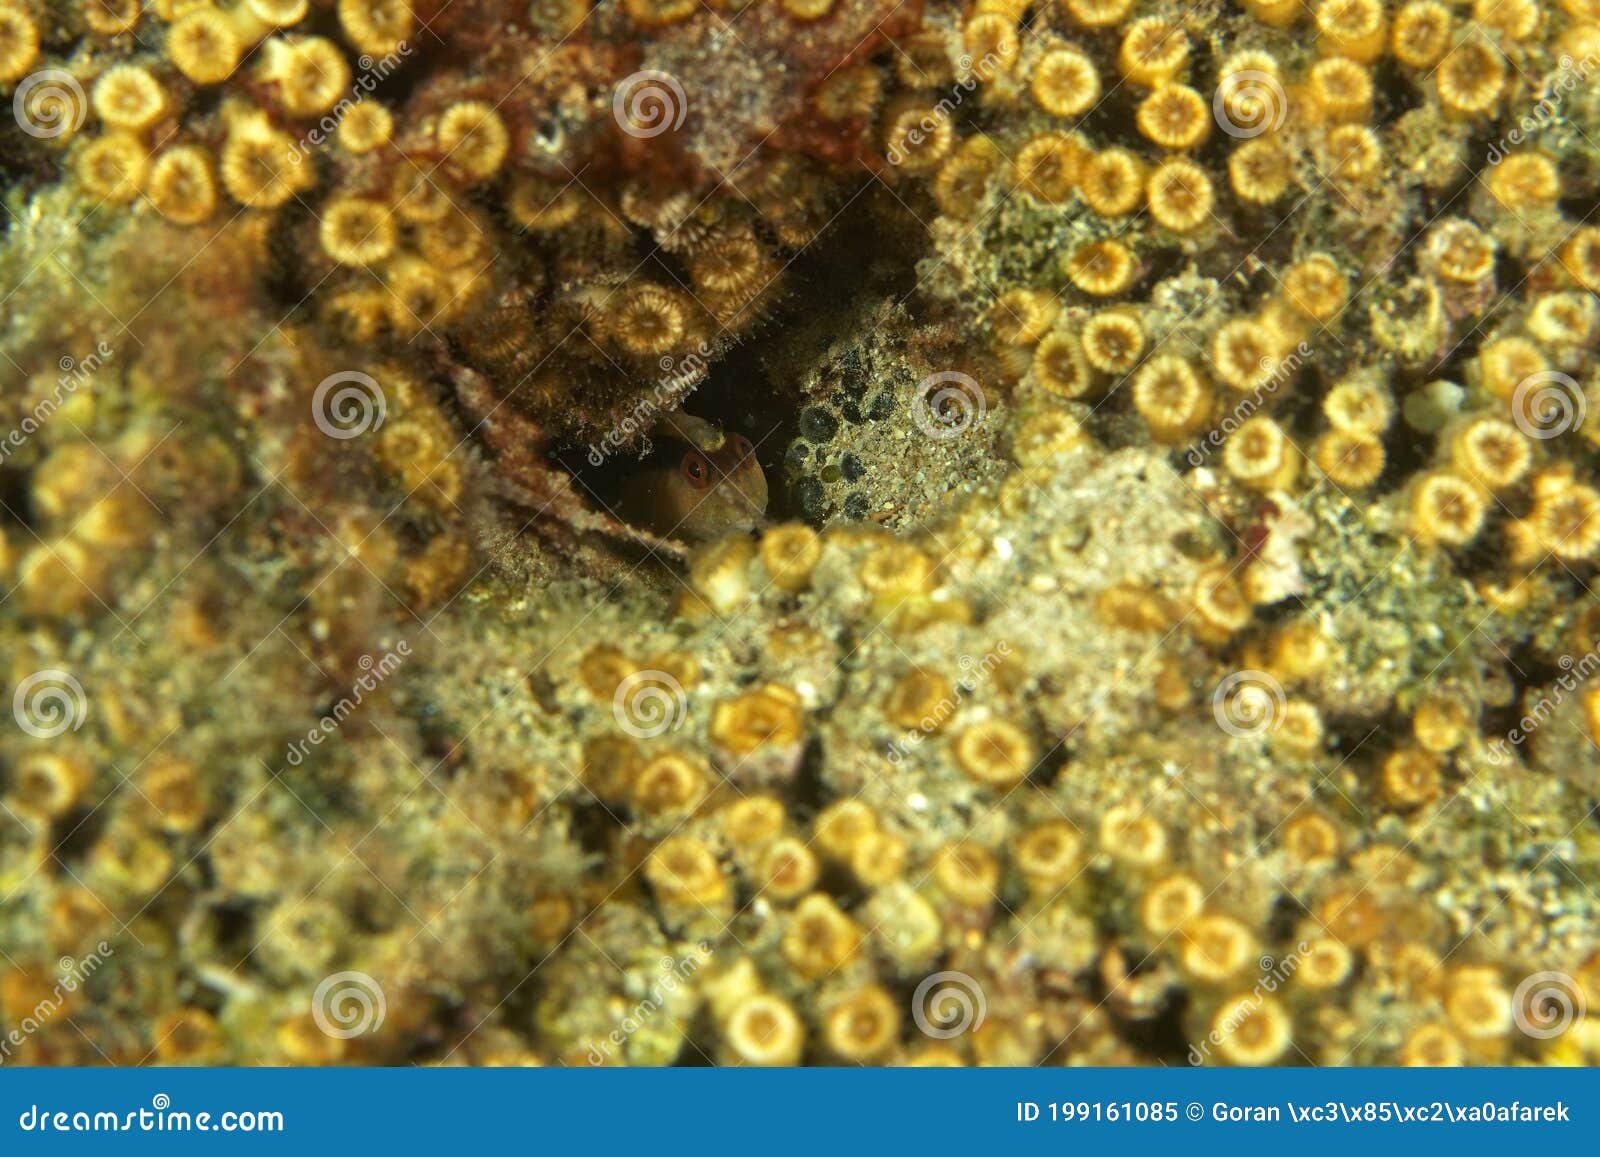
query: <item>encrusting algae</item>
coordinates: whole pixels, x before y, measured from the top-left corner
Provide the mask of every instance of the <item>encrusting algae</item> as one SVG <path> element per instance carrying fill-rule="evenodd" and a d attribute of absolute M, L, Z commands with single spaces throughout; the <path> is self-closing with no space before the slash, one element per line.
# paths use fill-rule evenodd
<path fill-rule="evenodd" d="M 1199 12 L 1169 0 L 618 2 L 493 3 L 0 0 L 0 85 L 23 131 L 7 138 L 0 481 L 0 630 L 17 716 L 0 753 L 0 1054 L 26 1064 L 1579 1064 L 1600 1061 L 1600 828 L 1600 608 L 1600 418 L 1600 10 L 1583 1 L 1249 0 Z"/>

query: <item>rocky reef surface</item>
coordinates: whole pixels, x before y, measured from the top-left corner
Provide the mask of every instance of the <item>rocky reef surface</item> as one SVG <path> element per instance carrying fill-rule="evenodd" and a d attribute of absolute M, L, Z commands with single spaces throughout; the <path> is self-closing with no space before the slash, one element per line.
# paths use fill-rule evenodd
<path fill-rule="evenodd" d="M 1258 0 L 1190 5 L 1157 0 L 711 0 L 0 0 L 1 175 L 0 643 L 14 716 L 0 731 L 0 1061 L 39 1064 L 1581 1064 L 1600 1058 L 1600 606 L 1589 586 L 1600 551 L 1600 8 L 1591 0 Z M 643 472 L 674 465 L 667 422 L 686 415 L 751 449 L 771 496 L 760 527 L 642 526 L 622 499 Z"/>

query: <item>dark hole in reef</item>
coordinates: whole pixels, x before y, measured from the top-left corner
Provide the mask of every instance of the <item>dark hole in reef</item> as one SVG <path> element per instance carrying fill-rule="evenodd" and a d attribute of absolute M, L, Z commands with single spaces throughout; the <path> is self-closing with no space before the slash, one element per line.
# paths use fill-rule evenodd
<path fill-rule="evenodd" d="M 799 325 L 830 338 L 859 323 L 861 301 L 905 296 L 915 290 L 915 265 L 922 248 L 906 243 L 903 221 L 885 222 L 884 214 L 901 217 L 908 211 L 891 197 L 869 191 L 850 199 L 818 238 L 791 259 L 784 272 L 780 298 L 769 315 L 754 325 L 712 365 L 705 379 L 681 402 L 681 410 L 748 438 L 768 480 L 768 519 L 798 519 L 818 523 L 821 515 L 787 479 L 809 450 L 790 456 L 805 431 L 810 442 L 830 442 L 844 436 L 833 413 L 804 404 L 787 363 L 808 366 L 813 353 L 786 340 Z M 616 512 L 627 481 L 641 469 L 678 464 L 686 448 L 675 440 L 659 439 L 644 458 L 637 449 L 614 450 L 588 445 L 565 446 L 553 455 L 595 505 Z M 863 387 L 851 393 L 852 385 L 864 387 L 864 380 L 842 384 L 842 405 L 853 404 L 869 419 L 877 397 Z M 651 383 L 637 382 L 636 387 L 646 397 Z M 821 437 L 830 421 L 836 426 L 832 436 Z"/>
<path fill-rule="evenodd" d="M 0 466 L 0 523 L 32 528 L 37 525 L 37 517 L 30 500 L 32 488 L 29 472 L 9 466 Z"/>

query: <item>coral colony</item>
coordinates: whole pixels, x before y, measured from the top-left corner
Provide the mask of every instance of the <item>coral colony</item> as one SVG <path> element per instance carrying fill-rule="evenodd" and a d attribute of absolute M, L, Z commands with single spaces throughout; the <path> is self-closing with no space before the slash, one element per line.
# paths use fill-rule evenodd
<path fill-rule="evenodd" d="M 3 134 L 0 641 L 17 721 L 0 735 L 0 1022 L 6 1063 L 597 1064 L 1568 1064 L 1600 1061 L 1600 660 L 1600 375 L 1600 5 L 1594 0 L 975 0 L 532 0 L 0 0 L 0 84 L 19 129 Z"/>

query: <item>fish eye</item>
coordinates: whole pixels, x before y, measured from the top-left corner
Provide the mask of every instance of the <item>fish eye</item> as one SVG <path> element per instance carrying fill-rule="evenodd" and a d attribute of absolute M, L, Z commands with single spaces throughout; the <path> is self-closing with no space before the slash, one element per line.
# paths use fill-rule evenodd
<path fill-rule="evenodd" d="M 698 489 L 709 486 L 710 476 L 709 464 L 702 454 L 697 451 L 691 451 L 686 453 L 680 465 L 680 472 L 688 483 Z"/>

